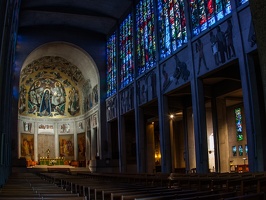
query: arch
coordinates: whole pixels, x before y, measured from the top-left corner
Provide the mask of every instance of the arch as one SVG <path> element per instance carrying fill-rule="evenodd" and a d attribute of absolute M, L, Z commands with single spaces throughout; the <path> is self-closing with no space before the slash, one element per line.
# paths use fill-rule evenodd
<path fill-rule="evenodd" d="M 100 114 L 98 96 L 100 93 L 100 76 L 99 71 L 92 57 L 84 50 L 72 43 L 60 42 L 52 42 L 44 44 L 36 48 L 26 57 L 21 68 L 20 75 L 20 93 L 18 121 L 18 139 L 20 144 L 24 133 L 30 136 L 34 137 L 34 142 L 35 148 L 34 153 L 30 159 L 39 160 L 38 156 L 43 157 L 47 148 L 52 150 L 50 156 L 56 157 L 60 156 L 59 147 L 60 142 L 63 137 L 71 137 L 71 143 L 75 144 L 74 154 L 68 155 L 68 159 L 72 160 L 83 159 L 90 159 L 87 157 L 79 157 L 77 146 L 78 145 L 78 135 L 85 137 L 85 133 L 91 129 L 96 130 L 97 138 L 100 137 L 100 127 L 98 124 Z M 90 120 L 95 114 L 97 123 L 94 127 L 88 128 L 82 124 L 92 123 Z M 33 127 L 31 131 L 24 131 L 23 126 L 26 123 L 30 123 Z M 67 125 L 69 127 L 68 132 L 64 130 Z M 95 148 L 95 143 L 88 148 Z M 17 154 L 21 155 L 20 148 Z M 52 141 L 50 144 L 47 138 Z"/>
<path fill-rule="evenodd" d="M 94 61 L 89 54 L 79 47 L 73 44 L 65 42 L 57 41 L 59 42 L 52 42 L 44 44 L 40 46 L 31 52 L 26 59 L 23 64 L 21 70 L 29 64 L 33 62 L 35 60 L 45 56 L 58 56 L 63 58 L 67 60 L 74 65 L 78 67 L 81 71 L 85 79 L 85 80 L 90 79 L 92 85 L 99 84 L 100 84 L 100 77 L 98 69 Z"/>

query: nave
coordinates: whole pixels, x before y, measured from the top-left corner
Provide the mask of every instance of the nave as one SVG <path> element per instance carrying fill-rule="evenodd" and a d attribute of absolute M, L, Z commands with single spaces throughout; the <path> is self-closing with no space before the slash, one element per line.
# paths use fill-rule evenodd
<path fill-rule="evenodd" d="M 0 200 L 17 199 L 25 199 L 29 200 L 33 199 L 58 200 L 68 199 L 75 200 L 94 200 L 98 199 L 105 200 L 168 200 L 172 199 L 187 200 L 214 200 L 238 200 L 242 199 L 249 200 L 261 200 L 265 199 L 266 183 L 266 173 L 215 173 L 201 174 L 193 173 L 189 174 L 171 173 L 135 174 L 123 173 L 94 173 L 82 171 L 70 171 L 62 168 L 59 170 L 54 169 L 44 172 L 38 171 L 16 172 L 12 173 L 7 181 L 0 189 Z"/>

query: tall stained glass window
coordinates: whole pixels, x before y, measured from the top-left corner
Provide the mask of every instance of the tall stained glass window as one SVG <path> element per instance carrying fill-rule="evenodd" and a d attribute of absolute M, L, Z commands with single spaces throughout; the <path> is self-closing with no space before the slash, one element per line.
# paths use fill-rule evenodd
<path fill-rule="evenodd" d="M 235 119 L 236 127 L 237 141 L 241 141 L 243 140 L 243 136 L 242 123 L 242 117 L 241 108 L 236 108 L 235 111 Z"/>
<path fill-rule="evenodd" d="M 107 42 L 107 97 L 109 97 L 117 92 L 117 68 L 116 57 L 117 53 L 116 43 L 116 37 L 115 32 L 114 34 L 110 36 Z"/>
<path fill-rule="evenodd" d="M 186 42 L 187 42 L 187 37 L 186 22 L 184 10 L 184 0 L 158 0 L 158 28 L 159 32 L 158 33 L 160 43 L 160 57 L 161 59 L 166 57 L 170 55 Z"/>
<path fill-rule="evenodd" d="M 119 47 L 120 67 L 120 85 L 122 89 L 124 87 L 134 80 L 134 73 L 133 44 L 133 25 L 131 13 L 123 22 L 120 26 L 119 43 Z"/>
<path fill-rule="evenodd" d="M 190 8 L 192 23 L 193 36 L 197 35 L 223 18 L 227 15 L 231 13 L 231 5 L 230 0 L 190 0 Z"/>
<path fill-rule="evenodd" d="M 140 74 L 151 68 L 155 66 L 156 56 L 155 57 L 156 47 L 155 43 L 154 14 L 154 7 L 153 0 L 142 0 L 137 4 L 136 9 L 136 58 L 137 62 L 136 64 L 138 68 L 138 74 Z"/>

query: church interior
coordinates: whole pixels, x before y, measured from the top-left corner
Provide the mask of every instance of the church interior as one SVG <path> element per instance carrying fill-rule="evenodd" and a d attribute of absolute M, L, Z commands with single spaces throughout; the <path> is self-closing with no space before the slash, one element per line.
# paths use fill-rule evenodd
<path fill-rule="evenodd" d="M 3 0 L 0 4 L 1 39 L 0 44 L 0 179 L 0 199 L 36 198 L 27 193 L 23 181 L 35 184 L 47 192 L 46 196 L 36 190 L 41 199 L 61 199 L 67 197 L 73 199 L 97 199 L 96 184 L 102 185 L 102 199 L 126 198 L 131 199 L 266 199 L 266 134 L 264 123 L 266 119 L 266 67 L 265 24 L 266 3 L 262 0 L 88 0 L 81 1 L 65 0 Z M 50 189 L 45 181 L 61 187 L 64 191 L 58 191 L 58 187 Z M 11 193 L 12 187 L 19 187 L 17 196 Z M 108 191 L 122 189 L 126 191 L 122 194 Z M 55 190 L 59 195 L 52 195 Z"/>

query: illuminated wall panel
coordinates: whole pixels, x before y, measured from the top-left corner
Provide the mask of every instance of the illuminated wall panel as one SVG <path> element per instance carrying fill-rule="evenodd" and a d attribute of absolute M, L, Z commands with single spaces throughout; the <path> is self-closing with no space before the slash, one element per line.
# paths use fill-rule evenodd
<path fill-rule="evenodd" d="M 123 22 L 120 26 L 119 39 L 119 48 L 120 68 L 120 87 L 123 88 L 134 80 L 134 66 L 133 47 L 133 25 L 131 13 Z"/>
<path fill-rule="evenodd" d="M 136 45 L 137 45 L 136 49 L 136 53 L 137 63 L 136 63 L 138 70 L 138 74 L 141 74 L 147 70 L 155 66 L 156 58 L 156 52 L 155 33 L 154 22 L 155 24 L 154 13 L 154 7 L 153 0 L 143 0 L 139 2 L 139 3 L 136 7 Z"/>
<path fill-rule="evenodd" d="M 107 43 L 107 97 L 109 97 L 117 92 L 117 68 L 116 57 L 117 53 L 116 42 L 116 37 L 114 33 L 108 40 Z"/>

